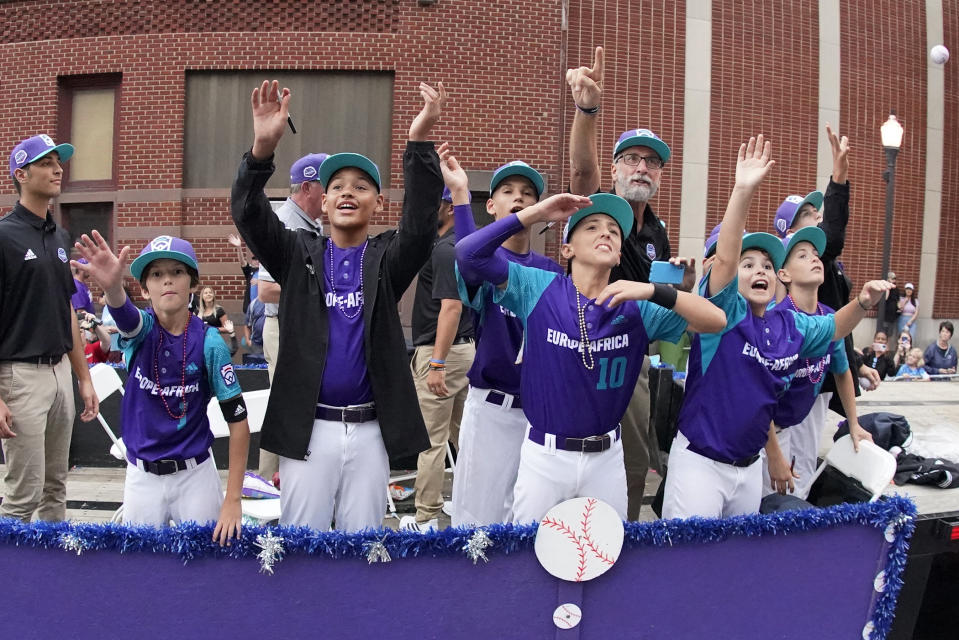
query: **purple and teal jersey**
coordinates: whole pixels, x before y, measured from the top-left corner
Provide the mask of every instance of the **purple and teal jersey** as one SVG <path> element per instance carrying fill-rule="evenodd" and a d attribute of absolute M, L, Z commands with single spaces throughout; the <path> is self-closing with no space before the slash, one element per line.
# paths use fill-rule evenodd
<path fill-rule="evenodd" d="M 765 444 L 777 402 L 782 397 L 793 374 L 802 366 L 804 359 L 822 357 L 828 352 L 835 327 L 833 316 L 810 316 L 789 310 L 773 308 L 760 318 L 753 314 L 747 301 L 738 291 L 738 278 L 734 278 L 727 286 L 709 299 L 727 314 L 727 327 L 719 333 L 697 334 L 693 339 L 688 364 L 685 396 L 677 426 L 698 453 L 719 461 L 737 461 L 756 455 Z M 708 289 L 708 278 L 704 278 L 700 285 L 700 293 L 705 296 Z"/>
<path fill-rule="evenodd" d="M 677 341 L 688 324 L 680 315 L 646 301 L 626 302 L 612 309 L 580 296 L 570 279 L 554 272 L 524 266 L 514 262 L 509 264 L 508 287 L 494 290 L 493 302 L 513 311 L 525 325 L 526 337 L 521 375 L 521 393 L 524 411 L 530 423 L 539 430 L 568 437 L 586 437 L 603 434 L 618 425 L 631 398 L 650 341 L 659 339 Z M 591 348 L 592 360 L 581 342 L 577 305 L 584 307 L 584 321 Z"/>
<path fill-rule="evenodd" d="M 362 282 L 362 258 L 367 243 L 344 249 L 337 247 L 330 238 L 324 255 L 326 262 L 322 267 L 322 279 L 329 321 L 328 343 L 329 347 L 318 399 L 320 403 L 332 406 L 347 406 L 372 402 L 373 396 L 366 363 L 364 340 L 364 317 Z M 332 246 L 332 273 L 329 260 Z"/>
<path fill-rule="evenodd" d="M 520 395 L 520 377 L 521 365 L 516 362 L 523 345 L 524 325 L 516 314 L 494 300 L 494 286 L 487 282 L 474 291 L 474 295 L 470 298 L 469 289 L 457 271 L 457 283 L 461 299 L 473 314 L 473 325 L 476 338 L 476 355 L 467 376 L 472 387 L 483 389 L 494 389 L 513 395 Z M 510 262 L 562 275 L 562 268 L 552 260 L 534 252 L 518 254 L 501 247 L 496 250 Z"/>
<path fill-rule="evenodd" d="M 184 337 L 171 335 L 161 327 L 152 311 L 136 310 L 128 300 L 127 307 L 111 310 L 122 336 L 119 345 L 124 354 L 128 372 L 122 404 L 122 434 L 129 460 L 188 459 L 202 454 L 208 450 L 214 439 L 207 416 L 207 408 L 210 398 L 215 396 L 222 402 L 235 397 L 241 393 L 232 364 L 229 350 L 215 328 L 206 326 L 202 319 L 191 314 Z"/>
<path fill-rule="evenodd" d="M 782 427 L 794 426 L 805 419 L 812 407 L 828 372 L 841 375 L 850 369 L 843 341 L 834 341 L 829 351 L 822 357 L 801 359 L 801 364 L 792 377 L 785 393 L 776 406 L 773 418 L 775 424 Z M 802 310 L 797 309 L 788 297 L 774 307 L 805 314 Z M 820 316 L 835 314 L 834 310 L 819 302 L 816 314 L 806 314 Z"/>

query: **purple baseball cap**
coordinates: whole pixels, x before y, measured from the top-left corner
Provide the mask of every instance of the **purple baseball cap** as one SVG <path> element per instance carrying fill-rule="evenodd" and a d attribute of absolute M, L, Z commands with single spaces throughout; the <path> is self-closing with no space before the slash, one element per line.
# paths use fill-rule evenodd
<path fill-rule="evenodd" d="M 489 190 L 491 195 L 500 183 L 506 178 L 515 175 L 524 177 L 530 180 L 537 192 L 537 197 L 541 197 L 545 189 L 545 181 L 542 175 L 525 162 L 517 160 L 505 164 L 496 169 L 492 177 Z"/>
<path fill-rule="evenodd" d="M 813 191 L 804 197 L 797 195 L 792 195 L 788 196 L 777 209 L 774 220 L 774 227 L 776 232 L 781 238 L 785 238 L 789 229 L 792 227 L 795 217 L 801 207 L 806 204 L 811 204 L 818 211 L 822 207 L 824 199 L 823 193 L 819 191 Z"/>
<path fill-rule="evenodd" d="M 444 186 L 444 188 L 441 199 L 442 200 L 449 203 L 452 203 L 452 196 L 451 192 L 449 188 Z M 468 199 L 471 204 L 472 199 L 471 192 L 467 191 Z"/>
<path fill-rule="evenodd" d="M 188 241 L 172 236 L 158 236 L 151 241 L 140 253 L 130 266 L 131 273 L 136 280 L 140 281 L 143 270 L 154 260 L 167 258 L 181 262 L 199 272 L 196 256 L 193 247 Z"/>
<path fill-rule="evenodd" d="M 635 146 L 644 146 L 649 148 L 656 152 L 660 157 L 664 164 L 669 160 L 671 154 L 669 146 L 651 130 L 647 129 L 633 129 L 623 132 L 620 136 L 614 148 L 613 157 L 615 158 L 626 149 Z"/>
<path fill-rule="evenodd" d="M 708 258 L 715 253 L 721 228 L 721 223 L 716 225 L 710 233 L 706 241 L 704 253 L 704 259 Z"/>
<path fill-rule="evenodd" d="M 29 138 L 19 143 L 11 153 L 9 163 L 11 176 L 13 176 L 16 169 L 22 168 L 52 152 L 56 152 L 61 163 L 68 161 L 74 152 L 74 147 L 67 143 L 57 145 L 47 134 L 41 134 Z"/>
<path fill-rule="evenodd" d="M 825 234 L 820 228 L 813 226 L 809 226 L 798 230 L 782 239 L 782 242 L 785 249 L 785 254 L 784 263 L 796 245 L 802 242 L 809 242 L 813 245 L 820 256 L 822 255 L 825 250 L 827 241 Z"/>
<path fill-rule="evenodd" d="M 298 184 L 309 181 L 319 181 L 319 175 L 320 167 L 325 160 L 329 157 L 327 153 L 316 153 L 309 154 L 299 159 L 291 166 L 290 173 L 290 180 L 291 184 Z"/>

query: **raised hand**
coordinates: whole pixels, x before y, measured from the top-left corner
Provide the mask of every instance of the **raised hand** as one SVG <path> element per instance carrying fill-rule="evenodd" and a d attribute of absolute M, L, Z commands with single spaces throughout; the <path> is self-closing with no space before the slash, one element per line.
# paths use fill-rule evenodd
<path fill-rule="evenodd" d="M 447 100 L 447 93 L 442 82 L 438 82 L 437 90 L 422 81 L 419 85 L 419 92 L 424 102 L 423 107 L 414 120 L 409 129 L 409 141 L 427 141 L 432 128 L 438 120 Z"/>
<path fill-rule="evenodd" d="M 264 81 L 261 86 L 253 90 L 251 98 L 254 132 L 254 143 L 252 149 L 252 155 L 259 160 L 264 160 L 270 157 L 274 152 L 276 147 L 284 132 L 289 114 L 289 104 L 291 93 L 287 87 L 280 90 L 278 81 Z"/>
<path fill-rule="evenodd" d="M 241 240 L 238 234 L 230 233 L 227 238 L 228 243 L 237 248 L 241 248 Z"/>
<path fill-rule="evenodd" d="M 541 222 L 564 221 L 581 209 L 589 206 L 593 203 L 588 197 L 565 193 L 561 193 L 552 196 L 519 212 L 517 215 L 524 226 L 529 226 L 534 223 Z"/>
<path fill-rule="evenodd" d="M 653 284 L 624 280 L 619 280 L 606 286 L 596 299 L 596 304 L 601 305 L 608 300 L 608 308 L 613 308 L 624 302 L 629 301 L 647 300 L 653 295 L 654 289 Z"/>
<path fill-rule="evenodd" d="M 444 181 L 454 198 L 454 204 L 464 204 L 457 201 L 457 195 L 465 198 L 468 203 L 468 177 L 466 173 L 452 154 L 452 149 L 448 142 L 444 142 L 437 151 L 440 158 L 440 165 Z"/>
<path fill-rule="evenodd" d="M 600 105 L 603 90 L 604 64 L 604 48 L 598 45 L 595 49 L 593 67 L 582 66 L 574 69 L 568 69 L 566 73 L 566 81 L 570 87 L 574 103 L 584 109 L 592 109 Z"/>
<path fill-rule="evenodd" d="M 833 167 L 832 180 L 838 184 L 844 184 L 848 181 L 849 162 L 848 158 L 849 146 L 849 142 L 846 136 L 839 137 L 839 135 L 833 131 L 828 121 L 826 127 L 827 136 L 829 140 L 832 151 L 833 161 Z"/>
<path fill-rule="evenodd" d="M 114 254 L 100 233 L 94 229 L 92 237 L 85 234 L 75 243 L 75 247 L 82 257 L 87 260 L 89 264 L 83 264 L 71 260 L 71 266 L 91 276 L 100 286 L 106 294 L 108 303 L 116 307 L 121 306 L 125 300 L 125 294 L 122 288 L 122 281 L 128 257 L 131 250 L 129 246 L 124 246 L 120 251 L 119 256 Z"/>
<path fill-rule="evenodd" d="M 887 291 L 895 288 L 895 285 L 888 281 L 884 280 L 874 280 L 865 283 L 859 296 L 859 306 L 866 308 L 871 308 L 877 305 L 881 300 Z"/>
<path fill-rule="evenodd" d="M 736 186 L 753 189 L 761 183 L 775 164 L 775 160 L 771 160 L 771 143 L 764 140 L 764 135 L 760 134 L 756 137 L 751 137 L 747 143 L 742 144 L 739 150 L 736 169 Z"/>
<path fill-rule="evenodd" d="M 685 270 L 682 282 L 675 287 L 679 290 L 689 292 L 691 292 L 696 282 L 696 260 L 693 256 L 688 258 L 682 257 L 673 257 L 669 259 L 669 263 L 679 266 L 683 266 Z"/>

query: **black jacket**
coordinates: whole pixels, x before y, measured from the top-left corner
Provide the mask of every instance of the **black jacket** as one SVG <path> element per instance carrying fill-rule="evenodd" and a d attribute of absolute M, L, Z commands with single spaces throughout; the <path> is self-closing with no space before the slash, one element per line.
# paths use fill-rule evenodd
<path fill-rule="evenodd" d="M 647 204 L 644 210 L 642 225 L 634 223 L 632 230 L 622 242 L 621 259 L 620 265 L 613 268 L 611 273 L 610 282 L 622 279 L 632 280 L 639 282 L 648 282 L 651 265 L 654 260 L 668 260 L 671 256 L 671 249 L 666 229 L 661 220 L 656 216 L 651 207 Z"/>
<path fill-rule="evenodd" d="M 329 323 L 322 282 L 328 238 L 304 230 L 288 231 L 273 212 L 262 188 L 275 170 L 272 160 L 257 162 L 248 152 L 241 161 L 231 194 L 231 213 L 241 236 L 283 289 L 279 310 L 280 345 L 274 379 L 262 431 L 261 447 L 288 458 L 306 459 L 316 405 L 329 347 Z M 429 256 L 437 225 L 437 215 L 443 184 L 438 157 L 431 142 L 408 142 L 404 157 L 405 195 L 400 226 L 370 238 L 363 264 L 364 292 L 364 342 L 366 363 L 384 443 L 391 462 L 415 455 L 431 446 L 413 384 L 397 303 Z"/>

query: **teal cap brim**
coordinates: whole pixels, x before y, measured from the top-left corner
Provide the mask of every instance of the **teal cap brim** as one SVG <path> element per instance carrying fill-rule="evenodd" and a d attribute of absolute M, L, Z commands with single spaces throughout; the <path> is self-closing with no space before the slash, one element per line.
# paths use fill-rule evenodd
<path fill-rule="evenodd" d="M 47 149 L 29 160 L 27 164 L 32 163 L 49 154 L 49 153 L 56 152 L 61 163 L 65 163 L 71 158 L 74 153 L 75 149 L 70 143 L 63 143 Z"/>
<path fill-rule="evenodd" d="M 785 259 L 786 252 L 781 239 L 771 234 L 763 232 L 756 232 L 743 235 L 741 252 L 751 249 L 760 249 L 768 254 L 773 263 L 774 269 L 778 271 L 782 266 Z"/>
<path fill-rule="evenodd" d="M 517 164 L 512 166 L 507 166 L 494 174 L 490 184 L 490 195 L 494 192 L 497 186 L 506 178 L 515 175 L 525 177 L 531 181 L 537 192 L 537 196 L 541 197 L 545 189 L 545 181 L 541 174 L 531 167 Z"/>
<path fill-rule="evenodd" d="M 792 250 L 801 242 L 809 242 L 814 246 L 820 257 L 822 256 L 825 250 L 827 241 L 825 234 L 819 227 L 811 226 L 800 229 L 789 237 L 787 241 L 783 241 L 785 252 L 783 263 L 787 259 Z"/>
<path fill-rule="evenodd" d="M 194 269 L 199 274 L 197 262 L 190 256 L 182 252 L 166 250 L 168 251 L 153 251 L 142 254 L 133 261 L 130 266 L 130 270 L 132 275 L 137 281 L 141 280 L 142 271 L 152 262 L 159 259 L 170 259 L 178 261 Z"/>
<path fill-rule="evenodd" d="M 563 233 L 563 242 L 568 243 L 570 235 L 580 221 L 590 215 L 600 213 L 608 215 L 614 219 L 621 228 L 623 241 L 628 236 L 632 229 L 634 221 L 632 208 L 626 200 L 615 194 L 601 193 L 590 196 L 592 205 L 576 212 L 568 221 Z"/>
<path fill-rule="evenodd" d="M 338 153 L 330 156 L 321 164 L 319 174 L 319 180 L 324 188 L 326 189 L 332 176 L 341 169 L 350 167 L 358 169 L 368 174 L 375 184 L 378 190 L 381 190 L 381 184 L 380 173 L 377 166 L 368 158 L 360 154 L 352 153 Z"/>

